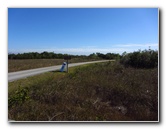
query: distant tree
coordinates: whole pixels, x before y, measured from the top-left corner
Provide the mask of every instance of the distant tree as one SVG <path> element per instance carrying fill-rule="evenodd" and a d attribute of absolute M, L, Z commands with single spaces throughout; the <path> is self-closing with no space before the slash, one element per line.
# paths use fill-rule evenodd
<path fill-rule="evenodd" d="M 94 53 L 91 54 L 87 57 L 92 58 L 97 58 L 97 55 Z"/>
<path fill-rule="evenodd" d="M 119 54 L 111 53 L 107 53 L 106 55 L 106 59 L 120 59 L 120 55 Z"/>
<path fill-rule="evenodd" d="M 63 59 L 66 54 L 58 53 L 43 51 L 45 52 L 40 53 L 36 52 L 21 53 L 15 54 L 10 54 L 9 52 L 8 56 L 8 59 L 55 59 L 53 58 L 59 59 Z M 117 59 L 121 56 L 118 54 L 110 53 L 104 54 L 97 52 L 99 53 L 93 53 L 88 56 L 86 55 L 69 55 L 73 58 L 91 59 Z"/>
<path fill-rule="evenodd" d="M 12 53 L 10 54 L 8 54 L 8 59 L 15 59 L 16 57 L 16 55 Z"/>
<path fill-rule="evenodd" d="M 105 59 L 106 59 L 106 55 L 98 52 L 96 53 L 98 57 Z"/>

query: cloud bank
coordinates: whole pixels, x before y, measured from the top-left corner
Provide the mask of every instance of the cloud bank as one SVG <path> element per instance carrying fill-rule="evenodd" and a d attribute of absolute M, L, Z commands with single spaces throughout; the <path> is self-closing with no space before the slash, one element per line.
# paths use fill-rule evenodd
<path fill-rule="evenodd" d="M 67 54 L 82 55 L 90 55 L 88 54 L 99 52 L 104 54 L 109 53 L 117 53 L 121 54 L 126 51 L 127 52 L 131 52 L 136 51 L 140 49 L 142 50 L 146 49 L 150 49 L 149 48 L 150 45 L 151 49 L 156 49 L 154 50 L 158 49 L 158 44 L 156 43 L 152 44 L 121 44 L 115 45 L 111 47 L 107 48 L 99 48 L 95 46 L 84 47 L 76 48 L 51 48 L 35 49 L 24 49 L 20 50 L 16 49 L 9 49 L 8 53 L 18 53 L 35 52 L 39 52 L 39 53 L 44 51 L 51 52 Z"/>

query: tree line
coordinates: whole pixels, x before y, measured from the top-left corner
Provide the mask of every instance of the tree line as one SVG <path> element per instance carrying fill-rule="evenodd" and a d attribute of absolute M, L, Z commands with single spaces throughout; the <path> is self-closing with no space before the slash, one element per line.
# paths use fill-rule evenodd
<path fill-rule="evenodd" d="M 63 59 L 67 54 L 58 53 L 43 51 L 45 52 L 40 53 L 36 52 L 20 53 L 17 54 L 11 53 L 8 54 L 8 59 Z M 93 53 L 89 55 L 70 55 L 72 59 L 73 58 L 84 58 L 99 59 L 120 59 L 121 56 L 119 54 L 111 53 L 104 54 L 97 52 L 98 53 Z"/>
<path fill-rule="evenodd" d="M 132 66 L 130 67 L 139 68 L 153 68 L 158 66 L 158 51 L 152 50 L 148 49 L 150 50 L 144 50 L 142 51 L 140 50 L 129 53 L 125 52 L 121 54 L 123 55 L 113 53 L 109 53 L 105 54 L 97 52 L 98 53 L 93 53 L 89 55 L 71 55 L 70 54 L 71 58 L 76 58 L 93 59 L 115 59 L 120 61 L 120 63 L 127 67 Z M 65 54 L 50 52 L 45 51 L 41 53 L 36 52 L 20 53 L 16 54 L 10 53 L 8 55 L 8 59 L 64 59 L 64 56 L 68 55 L 66 54 Z"/>

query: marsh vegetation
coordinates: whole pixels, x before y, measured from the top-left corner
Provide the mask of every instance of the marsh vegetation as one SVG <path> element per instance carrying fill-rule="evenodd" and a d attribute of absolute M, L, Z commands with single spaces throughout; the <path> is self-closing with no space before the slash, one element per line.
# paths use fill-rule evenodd
<path fill-rule="evenodd" d="M 13 120 L 20 121 L 158 121 L 158 68 L 151 68 L 147 69 L 143 68 L 139 68 L 126 67 L 118 62 L 108 62 L 106 63 L 98 63 L 81 66 L 70 68 L 70 72 L 68 74 L 64 72 L 63 73 L 55 71 L 50 72 L 9 83 L 8 110 L 8 117 Z"/>

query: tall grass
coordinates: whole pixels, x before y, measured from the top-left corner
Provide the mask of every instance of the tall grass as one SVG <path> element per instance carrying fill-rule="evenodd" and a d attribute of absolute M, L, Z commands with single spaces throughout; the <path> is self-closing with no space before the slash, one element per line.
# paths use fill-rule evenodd
<path fill-rule="evenodd" d="M 106 63 L 99 63 L 82 66 L 71 68 L 69 74 L 55 72 L 51 72 L 21 80 L 14 82 L 9 82 L 9 98 L 10 102 L 17 95 L 19 95 L 15 92 L 20 93 L 23 88 L 28 89 L 25 97 L 29 98 L 19 103 L 15 100 L 13 100 L 16 103 L 9 104 L 9 118 L 14 120 L 21 121 L 158 121 L 158 75 L 157 68 L 153 69 L 143 69 L 125 68 L 118 63 L 108 62 Z M 18 87 L 20 86 L 22 87 L 21 91 Z"/>

